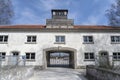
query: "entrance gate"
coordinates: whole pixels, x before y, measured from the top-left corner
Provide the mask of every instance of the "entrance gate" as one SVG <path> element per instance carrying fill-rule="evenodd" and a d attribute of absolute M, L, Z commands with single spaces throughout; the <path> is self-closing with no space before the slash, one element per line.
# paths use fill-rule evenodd
<path fill-rule="evenodd" d="M 69 67 L 70 65 L 70 54 L 68 53 L 60 52 L 56 52 L 54 53 L 49 53 L 49 62 L 48 67 Z"/>
<path fill-rule="evenodd" d="M 67 67 L 76 69 L 77 67 L 76 63 L 77 65 L 76 53 L 76 49 L 71 48 L 67 47 L 63 47 L 59 46 L 60 47 L 53 47 L 44 49 L 44 54 L 43 52 L 44 59 L 43 57 L 44 61 L 43 64 L 44 62 L 44 67 L 43 65 L 44 68 L 51 67 Z"/>

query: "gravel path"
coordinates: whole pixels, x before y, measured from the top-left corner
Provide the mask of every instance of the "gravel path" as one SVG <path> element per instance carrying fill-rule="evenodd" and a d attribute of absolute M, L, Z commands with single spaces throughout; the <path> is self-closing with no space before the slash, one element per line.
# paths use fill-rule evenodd
<path fill-rule="evenodd" d="M 78 70 L 71 69 L 65 68 L 51 68 L 44 70 L 34 71 L 34 75 L 28 80 L 88 80 L 84 77 L 83 73 Z"/>

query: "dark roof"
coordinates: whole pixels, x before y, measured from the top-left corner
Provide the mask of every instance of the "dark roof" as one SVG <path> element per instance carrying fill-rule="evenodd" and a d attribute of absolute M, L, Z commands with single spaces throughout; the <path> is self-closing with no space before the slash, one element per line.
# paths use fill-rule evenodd
<path fill-rule="evenodd" d="M 68 10 L 66 9 L 53 9 L 50 11 L 54 12 L 52 11 L 67 11 L 68 13 Z"/>
<path fill-rule="evenodd" d="M 44 25 L 5 25 L 7 26 L 3 25 L 0 25 L 0 29 L 46 29 L 46 26 Z M 75 25 L 74 28 L 70 28 L 73 29 L 91 29 L 98 30 L 102 30 L 111 29 L 109 30 L 114 29 L 120 29 L 120 27 L 104 26 L 90 25 Z"/>

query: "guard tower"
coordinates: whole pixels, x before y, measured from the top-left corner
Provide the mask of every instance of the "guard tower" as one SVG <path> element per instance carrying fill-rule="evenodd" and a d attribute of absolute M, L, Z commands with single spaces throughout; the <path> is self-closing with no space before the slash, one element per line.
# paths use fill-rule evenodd
<path fill-rule="evenodd" d="M 46 28 L 73 28 L 74 22 L 74 20 L 72 19 L 68 19 L 68 10 L 64 9 L 54 9 L 52 10 L 51 11 L 52 19 L 47 19 L 46 22 Z"/>

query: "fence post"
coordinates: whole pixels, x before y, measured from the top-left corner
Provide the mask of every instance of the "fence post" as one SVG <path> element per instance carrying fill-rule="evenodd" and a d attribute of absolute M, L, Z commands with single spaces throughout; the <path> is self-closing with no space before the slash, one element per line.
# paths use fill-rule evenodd
<path fill-rule="evenodd" d="M 26 56 L 22 56 L 23 61 L 24 63 L 24 67 L 26 64 Z"/>

